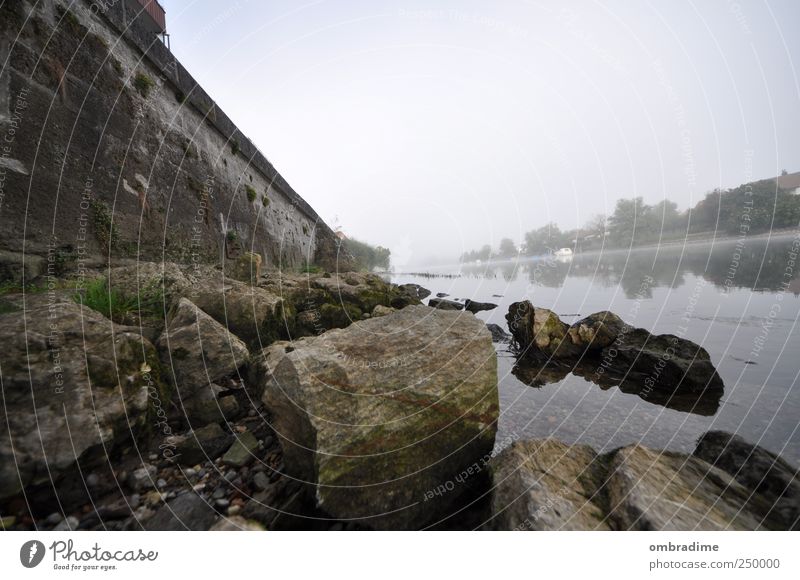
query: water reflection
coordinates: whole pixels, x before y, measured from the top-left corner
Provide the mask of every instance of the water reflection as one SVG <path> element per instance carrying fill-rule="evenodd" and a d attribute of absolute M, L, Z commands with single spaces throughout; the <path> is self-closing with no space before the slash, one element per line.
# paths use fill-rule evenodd
<path fill-rule="evenodd" d="M 512 374 L 524 384 L 540 389 L 549 384 L 560 383 L 572 374 L 597 385 L 604 391 L 617 387 L 623 393 L 636 395 L 650 403 L 677 411 L 705 416 L 713 416 L 718 411 L 723 393 L 722 388 L 708 388 L 701 392 L 683 391 L 670 392 L 666 390 L 644 388 L 643 383 L 622 374 L 616 374 L 607 370 L 598 374 L 598 365 L 587 361 L 582 361 L 574 365 L 568 365 L 556 361 L 540 362 L 521 357 L 512 368 Z"/>
<path fill-rule="evenodd" d="M 523 259 L 517 262 L 491 263 L 479 265 L 464 264 L 461 269 L 462 274 L 469 277 L 492 278 L 500 277 L 507 282 L 514 282 L 520 275 L 532 285 L 551 288 L 561 288 L 568 277 L 579 278 L 591 278 L 593 283 L 611 287 L 619 286 L 628 298 L 636 297 L 646 279 L 651 278 L 654 282 L 647 285 L 651 294 L 653 287 L 678 288 L 686 283 L 686 273 L 698 276 L 720 288 L 745 288 L 756 291 L 785 290 L 796 295 L 800 294 L 800 280 L 796 271 L 788 275 L 782 267 L 798 248 L 791 237 L 768 240 L 751 240 L 744 243 L 731 241 L 713 244 L 696 245 L 686 248 L 679 245 L 659 248 L 627 251 L 617 250 L 576 255 L 567 261 L 553 258 Z"/>

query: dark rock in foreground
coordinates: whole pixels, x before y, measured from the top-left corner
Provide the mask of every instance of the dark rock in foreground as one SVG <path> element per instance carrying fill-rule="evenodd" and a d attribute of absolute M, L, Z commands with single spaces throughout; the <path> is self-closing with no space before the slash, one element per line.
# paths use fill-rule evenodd
<path fill-rule="evenodd" d="M 145 526 L 146 530 L 157 531 L 205 531 L 210 529 L 216 520 L 218 515 L 215 509 L 205 500 L 197 494 L 187 491 L 160 508 L 153 517 L 148 520 Z"/>
<path fill-rule="evenodd" d="M 800 475 L 798 471 L 781 458 L 758 446 L 747 442 L 739 436 L 719 431 L 711 431 L 704 434 L 699 440 L 694 455 L 723 470 L 747 488 L 755 490 L 772 504 L 770 516 L 779 520 L 783 529 L 800 530 Z"/>
<path fill-rule="evenodd" d="M 104 447 L 109 451 L 134 436 L 142 435 L 156 422 L 147 407 L 151 398 L 167 398 L 168 390 L 162 382 L 158 370 L 159 364 L 155 349 L 147 339 L 116 324 L 94 311 L 59 296 L 42 294 L 27 297 L 26 310 L 0 315 L 0 367 L 2 371 L 3 404 L 0 420 L 0 499 L 12 496 L 33 485 L 57 486 L 60 477 L 80 462 L 104 461 Z"/>
<path fill-rule="evenodd" d="M 492 516 L 484 527 L 501 530 L 568 530 L 572 529 L 657 530 L 734 530 L 789 529 L 789 523 L 774 513 L 780 504 L 753 487 L 742 484 L 720 469 L 697 457 L 633 445 L 598 456 L 591 448 L 581 445 L 568 445 L 552 440 L 515 442 L 491 461 L 493 481 Z"/>
<path fill-rule="evenodd" d="M 451 486 L 454 477 L 493 449 L 498 411 L 496 355 L 484 323 L 475 318 L 413 306 L 391 314 L 285 346 L 278 343 L 264 352 L 265 405 L 274 417 L 274 428 L 280 439 L 288 474 L 312 485 L 311 494 L 319 508 L 336 518 L 357 520 L 360 525 L 383 529 L 418 529 L 454 512 L 468 485 Z M 447 493 L 434 494 L 434 490 L 449 483 Z"/>

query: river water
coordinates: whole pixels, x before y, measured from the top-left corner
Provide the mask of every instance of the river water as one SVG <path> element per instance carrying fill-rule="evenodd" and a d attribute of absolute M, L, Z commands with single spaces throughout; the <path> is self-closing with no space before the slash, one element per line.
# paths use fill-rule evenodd
<path fill-rule="evenodd" d="M 511 303 L 525 299 L 556 312 L 568 323 L 600 310 L 612 310 L 630 324 L 658 333 L 674 333 L 705 346 L 725 383 L 723 397 L 682 409 L 671 408 L 614 387 L 602 387 L 577 375 L 531 380 L 514 373 L 515 359 L 506 345 L 496 344 L 501 408 L 497 446 L 506 446 L 512 439 L 554 437 L 569 443 L 586 443 L 602 451 L 637 442 L 654 447 L 691 452 L 699 435 L 712 428 L 736 433 L 784 457 L 796 465 L 800 464 L 800 387 L 796 388 L 800 371 L 800 261 L 794 262 L 800 238 L 786 237 L 774 240 L 754 239 L 626 251 L 618 250 L 576 255 L 570 259 L 528 259 L 491 264 L 414 269 L 426 275 L 407 273 L 392 274 L 394 283 L 418 283 L 435 293 L 444 292 L 455 298 L 498 303 L 497 309 L 477 314 L 480 319 L 506 327 L 505 316 Z"/>

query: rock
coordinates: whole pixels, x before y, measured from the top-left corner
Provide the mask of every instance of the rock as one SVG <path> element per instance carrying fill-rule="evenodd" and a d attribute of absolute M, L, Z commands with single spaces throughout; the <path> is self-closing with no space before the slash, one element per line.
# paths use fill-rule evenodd
<path fill-rule="evenodd" d="M 497 530 L 608 530 L 609 526 L 597 499 L 597 491 L 602 483 L 602 471 L 595 452 L 590 447 L 583 445 L 570 446 L 552 439 L 540 441 L 527 441 L 515 442 L 491 461 L 494 486 L 492 493 L 492 518 L 488 527 Z"/>
<path fill-rule="evenodd" d="M 395 311 L 395 309 L 381 305 L 377 305 L 372 312 L 372 317 L 379 317 L 388 315 Z"/>
<path fill-rule="evenodd" d="M 145 530 L 156 531 L 180 531 L 184 530 L 197 531 L 207 531 L 214 525 L 218 513 L 201 497 L 189 491 L 178 496 L 167 504 L 160 507 L 153 517 L 144 523 Z"/>
<path fill-rule="evenodd" d="M 261 347 L 281 338 L 289 337 L 294 328 L 295 309 L 281 294 L 236 280 L 225 278 L 221 272 L 202 270 L 201 281 L 194 285 L 185 296 L 193 302 L 203 311 L 247 344 L 254 348 Z M 281 292 L 279 287 L 275 292 Z"/>
<path fill-rule="evenodd" d="M 497 304 L 492 303 L 478 302 L 466 298 L 464 306 L 466 310 L 470 312 L 475 313 L 482 311 L 488 311 L 497 308 Z"/>
<path fill-rule="evenodd" d="M 628 378 L 644 384 L 652 382 L 652 386 L 678 393 L 684 391 L 696 393 L 707 393 L 724 390 L 724 384 L 710 359 L 708 352 L 697 344 L 673 335 L 652 335 L 644 329 L 634 329 L 617 338 L 614 344 L 600 351 L 600 356 L 605 360 L 613 358 L 611 367 L 622 373 L 626 373 Z"/>
<path fill-rule="evenodd" d="M 492 336 L 492 341 L 496 343 L 507 343 L 511 341 L 511 337 L 503 328 L 496 324 L 492 323 L 487 323 L 486 326 L 490 332 Z"/>
<path fill-rule="evenodd" d="M 20 253 L 0 250 L 0 283 L 19 285 L 31 283 L 35 279 L 45 272 L 46 261 L 43 257 L 29 253 Z"/>
<path fill-rule="evenodd" d="M 553 440 L 516 442 L 490 461 L 492 480 L 491 515 L 485 527 L 500 530 L 612 529 L 619 530 L 729 530 L 785 529 L 785 520 L 770 511 L 772 503 L 759 493 L 740 484 L 726 473 L 697 457 L 633 445 L 599 456 L 589 447 L 581 445 L 567 445 Z"/>
<path fill-rule="evenodd" d="M 241 412 L 239 404 L 234 395 L 228 395 L 216 399 L 213 389 L 207 384 L 195 394 L 182 402 L 188 422 L 191 427 L 199 427 L 212 423 L 235 419 Z"/>
<path fill-rule="evenodd" d="M 0 530 L 5 531 L 12 529 L 16 522 L 16 516 L 6 516 L 4 517 L 0 517 Z"/>
<path fill-rule="evenodd" d="M 143 464 L 142 466 L 136 469 L 129 474 L 127 481 L 128 486 L 135 492 L 142 492 L 151 489 L 154 485 L 154 479 L 157 471 L 154 466 L 147 464 Z"/>
<path fill-rule="evenodd" d="M 591 315 L 573 324 L 568 331 L 573 344 L 586 349 L 595 350 L 610 346 L 629 326 L 624 323 L 620 317 L 610 311 L 603 311 Z"/>
<path fill-rule="evenodd" d="M 758 446 L 747 442 L 739 436 L 719 431 L 709 431 L 700 437 L 694 455 L 723 470 L 745 487 L 761 495 L 771 506 L 770 515 L 777 520 L 778 529 L 795 530 L 800 529 L 800 479 L 798 471 L 781 458 Z"/>
<path fill-rule="evenodd" d="M 195 465 L 206 461 L 213 460 L 222 455 L 232 444 L 234 436 L 226 432 L 216 423 L 212 423 L 180 437 L 175 441 L 176 451 L 180 463 L 186 465 Z"/>
<path fill-rule="evenodd" d="M 263 472 L 257 472 L 253 477 L 253 486 L 259 491 L 264 491 L 268 489 L 271 484 L 268 476 Z"/>
<path fill-rule="evenodd" d="M 52 531 L 56 532 L 69 531 L 76 530 L 79 525 L 79 521 L 75 516 L 70 515 L 63 519 L 54 527 Z"/>
<path fill-rule="evenodd" d="M 237 437 L 237 438 L 222 458 L 223 463 L 226 465 L 239 468 L 247 464 L 255 458 L 254 453 L 258 448 L 258 441 L 251 432 L 247 431 Z"/>
<path fill-rule="evenodd" d="M 282 447 L 286 473 L 310 484 L 318 507 L 337 519 L 363 518 L 363 526 L 395 529 L 419 528 L 450 512 L 467 486 L 462 486 L 443 496 L 434 496 L 432 490 L 455 477 L 461 470 L 492 450 L 498 414 L 496 356 L 489 333 L 479 319 L 412 305 L 394 313 L 293 343 L 293 349 L 274 347 L 266 349 L 260 373 L 265 385 L 263 400 L 271 414 Z"/>
<path fill-rule="evenodd" d="M 441 310 L 447 310 L 456 311 L 463 310 L 464 306 L 463 304 L 451 300 L 436 298 L 431 298 L 428 302 L 428 306 Z"/>
<path fill-rule="evenodd" d="M 398 286 L 398 290 L 406 294 L 414 299 L 414 300 L 419 301 L 431 295 L 431 291 L 417 284 L 407 283 Z"/>
<path fill-rule="evenodd" d="M 606 485 L 611 517 L 619 530 L 757 530 L 766 528 L 764 517 L 770 508 L 763 498 L 753 494 L 723 471 L 696 457 L 664 451 L 654 451 L 638 445 L 634 445 L 615 451 L 610 459 L 609 476 Z"/>
<path fill-rule="evenodd" d="M 186 296 L 197 281 L 184 274 L 180 266 L 169 262 L 156 263 L 152 262 L 137 262 L 136 265 L 113 268 L 108 272 L 107 278 L 109 287 L 124 296 L 129 296 L 145 298 L 154 298 L 158 302 L 157 306 L 163 305 L 163 312 L 168 312 L 178 301 L 181 297 Z"/>
<path fill-rule="evenodd" d="M 248 520 L 238 515 L 231 515 L 231 516 L 220 518 L 210 529 L 210 531 L 264 531 L 264 527 L 259 523 L 252 520 Z"/>
<path fill-rule="evenodd" d="M 26 311 L 0 314 L 0 365 L 3 381 L 4 411 L 0 415 L 0 492 L 0 500 L 18 494 L 23 488 L 43 484 L 50 490 L 57 488 L 60 476 L 74 467 L 77 459 L 88 462 L 100 460 L 122 443 L 156 425 L 157 420 L 149 414 L 149 390 L 153 399 L 169 400 L 169 392 L 160 378 L 159 362 L 152 344 L 140 335 L 123 330 L 103 316 L 70 300 L 47 294 L 27 296 Z"/>
<path fill-rule="evenodd" d="M 249 352 L 243 341 L 231 334 L 228 330 L 186 298 L 181 298 L 172 313 L 167 327 L 157 344 L 164 365 L 172 368 L 178 401 L 187 400 L 212 383 L 235 373 L 249 358 Z"/>
<path fill-rule="evenodd" d="M 563 357 L 574 356 L 581 353 L 568 337 L 569 326 L 559 319 L 557 314 L 547 309 L 535 307 L 527 301 L 512 303 L 506 316 L 507 323 L 517 345 L 527 354 L 535 354 L 540 353 L 547 357 Z"/>
<path fill-rule="evenodd" d="M 657 387 L 668 393 L 709 393 L 725 388 L 722 381 L 711 361 L 707 351 L 693 342 L 673 335 L 652 335 L 648 331 L 627 325 L 617 316 L 609 312 L 596 313 L 569 327 L 552 311 L 532 306 L 528 301 L 513 303 L 506 317 L 514 339 L 522 354 L 533 357 L 567 359 L 574 362 L 586 354 L 581 360 L 585 362 L 594 357 L 605 373 L 611 373 L 630 382 L 635 382 L 647 387 L 647 393 Z"/>
<path fill-rule="evenodd" d="M 442 292 L 438 292 L 436 295 L 437 298 L 444 298 L 449 296 L 449 294 L 447 293 Z"/>
<path fill-rule="evenodd" d="M 234 279 L 252 285 L 256 285 L 260 279 L 261 273 L 262 258 L 260 254 L 250 252 L 246 252 L 235 259 L 232 263 L 228 265 L 227 275 Z"/>

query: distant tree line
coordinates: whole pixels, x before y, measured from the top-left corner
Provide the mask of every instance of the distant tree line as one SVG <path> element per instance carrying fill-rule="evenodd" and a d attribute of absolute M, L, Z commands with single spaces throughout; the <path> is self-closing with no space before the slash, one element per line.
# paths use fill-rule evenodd
<path fill-rule="evenodd" d="M 388 270 L 390 265 L 390 249 L 380 246 L 373 246 L 367 243 L 354 239 L 350 238 L 343 241 L 343 246 L 355 259 L 358 269 L 370 271 L 377 269 Z"/>
<path fill-rule="evenodd" d="M 576 251 L 584 251 L 601 247 L 628 247 L 679 239 L 689 235 L 715 232 L 730 235 L 759 233 L 775 229 L 797 226 L 800 221 L 800 195 L 776 187 L 776 180 L 770 179 L 743 185 L 733 189 L 712 191 L 693 207 L 680 213 L 675 202 L 664 200 L 654 205 L 645 204 L 642 197 L 618 200 L 611 216 L 596 216 L 581 228 L 562 231 L 556 223 L 550 223 L 526 233 L 518 248 L 510 238 L 503 238 L 496 253 L 489 245 L 462 254 L 460 261 L 470 262 L 512 258 L 518 255 L 533 256 L 547 254 L 560 248 L 570 248 Z"/>

